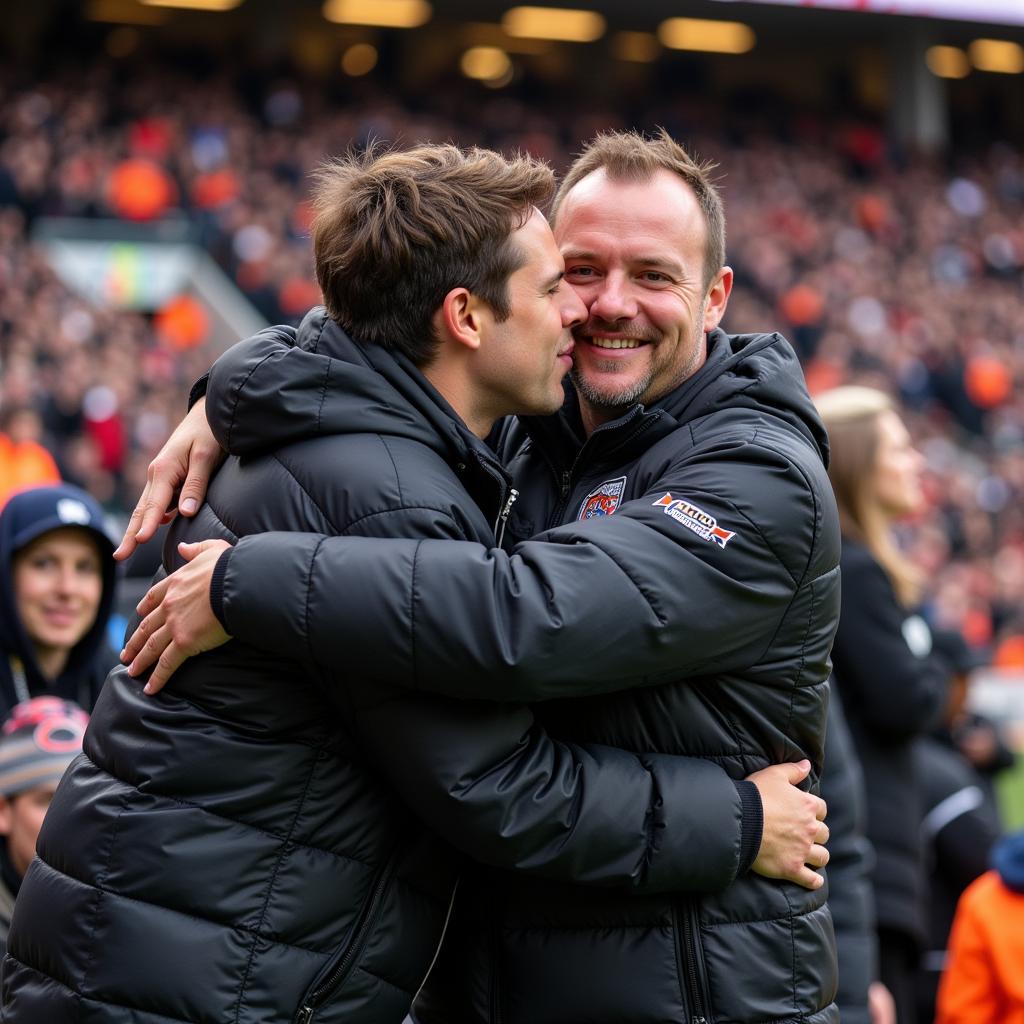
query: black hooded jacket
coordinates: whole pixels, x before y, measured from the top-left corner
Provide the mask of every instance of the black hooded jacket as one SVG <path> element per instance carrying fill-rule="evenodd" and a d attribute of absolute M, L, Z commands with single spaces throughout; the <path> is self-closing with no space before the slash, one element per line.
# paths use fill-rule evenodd
<path fill-rule="evenodd" d="M 304 645 L 288 654 L 266 635 L 260 647 L 236 641 L 185 663 L 165 690 L 149 699 L 121 669 L 111 675 L 95 710 L 84 748 L 55 797 L 20 894 L 3 971 L 4 1024 L 200 1021 L 398 1024 L 407 1012 L 440 939 L 461 858 L 423 822 L 478 860 L 498 867 L 628 890 L 721 889 L 745 866 L 741 788 L 711 762 L 552 741 L 525 706 L 429 696 L 372 680 L 346 658 L 321 666 Z M 195 520 L 177 520 L 166 549 L 173 567 L 176 541 L 217 536 L 233 540 L 270 529 L 345 534 L 362 547 L 383 536 L 458 538 L 493 545 L 492 525 L 508 499 L 505 473 L 420 373 L 399 356 L 353 343 L 321 313 L 307 318 L 299 334 L 304 345 L 331 357 L 311 383 L 277 378 L 261 428 L 262 453 L 226 461 Z M 382 580 L 404 587 L 404 565 L 397 562 L 344 585 L 351 597 Z M 284 608 L 292 597 L 283 571 L 255 581 L 261 599 Z M 271 336 L 256 339 L 262 370 L 245 378 L 254 390 L 276 370 Z M 276 418 L 300 414 L 307 434 L 279 448 Z M 232 392 L 231 355 L 213 374 L 213 393 Z"/>
<path fill-rule="evenodd" d="M 112 558 L 113 545 L 104 528 L 102 509 L 89 494 L 71 485 L 53 485 L 23 491 L 10 499 L 0 514 L 0 721 L 4 718 L 14 705 L 31 696 L 49 695 L 72 700 L 88 711 L 92 708 L 106 675 L 117 659 L 106 640 L 106 631 L 115 593 L 115 564 Z M 72 525 L 87 530 L 101 554 L 103 572 L 103 588 L 97 615 L 91 627 L 71 651 L 64 669 L 55 680 L 46 679 L 40 668 L 34 645 L 26 632 L 18 610 L 13 588 L 12 561 L 15 554 L 44 533 Z"/>
<path fill-rule="evenodd" d="M 253 643 L 309 655 L 324 666 L 343 664 L 380 682 L 404 677 L 412 688 L 465 698 L 533 699 L 535 716 L 560 738 L 698 756 L 739 778 L 768 764 L 808 757 L 821 773 L 831 642 L 839 611 L 839 522 L 825 468 L 826 440 L 790 346 L 777 335 L 731 337 L 715 331 L 705 367 L 656 406 L 635 408 L 584 440 L 572 395 L 562 415 L 508 425 L 500 441 L 520 492 L 506 523 L 510 551 L 434 540 L 364 542 L 300 535 L 243 538 L 217 566 L 216 604 L 229 632 Z M 416 1006 L 422 1021 L 564 1024 L 608 1021 L 835 1022 L 835 951 L 825 895 L 746 873 L 720 894 L 655 896 L 602 892 L 480 868 L 464 880 L 439 961 Z M 287 380 L 331 373 L 304 353 L 281 354 L 275 371 L 261 351 L 238 367 L 233 388 L 211 391 L 207 409 L 216 431 L 238 451 L 272 421 L 276 430 L 296 430 L 295 406 L 277 396 Z M 322 430 L 334 421 L 331 390 L 314 412 Z M 699 850 L 718 827 L 709 815 L 691 838 Z M 709 808 L 705 793 L 695 786 L 688 794 L 695 807 Z M 264 579 L 275 580 L 273 601 L 258 589 Z"/>

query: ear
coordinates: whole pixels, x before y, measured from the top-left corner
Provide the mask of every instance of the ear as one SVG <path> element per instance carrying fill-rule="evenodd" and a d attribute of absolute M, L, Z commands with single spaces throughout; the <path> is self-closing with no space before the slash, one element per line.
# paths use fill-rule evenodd
<path fill-rule="evenodd" d="M 0 796 L 0 836 L 7 836 L 11 833 L 13 822 L 12 820 L 13 816 L 11 803 L 7 798 Z"/>
<path fill-rule="evenodd" d="M 707 294 L 704 313 L 703 330 L 707 333 L 717 328 L 724 315 L 733 284 L 733 269 L 726 266 L 720 269 L 710 285 Z"/>
<path fill-rule="evenodd" d="M 478 349 L 481 344 L 487 308 L 485 304 L 463 286 L 451 290 L 445 297 L 435 316 L 435 328 L 441 338 L 447 338 L 472 350 Z"/>

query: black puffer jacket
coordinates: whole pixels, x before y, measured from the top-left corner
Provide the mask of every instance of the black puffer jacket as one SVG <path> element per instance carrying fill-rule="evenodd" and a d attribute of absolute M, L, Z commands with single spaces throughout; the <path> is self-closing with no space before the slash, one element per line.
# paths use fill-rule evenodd
<path fill-rule="evenodd" d="M 367 684 L 343 657 L 332 676 L 316 667 L 302 644 L 289 658 L 266 633 L 263 650 L 237 642 L 189 661 L 155 700 L 120 670 L 110 677 L 96 709 L 82 755 L 58 790 L 18 901 L 3 978 L 4 1020 L 10 1024 L 131 1021 L 135 1024 L 314 1021 L 318 1024 L 401 1022 L 436 950 L 460 859 L 423 827 L 421 817 L 482 862 L 625 888 L 722 888 L 732 880 L 741 862 L 741 797 L 729 776 L 705 762 L 552 742 L 525 707 L 420 696 L 392 685 Z M 179 521 L 166 550 L 183 538 L 240 537 L 266 530 L 310 530 L 359 536 L 460 537 L 488 545 L 508 485 L 492 454 L 470 434 L 424 378 L 400 358 L 353 344 L 332 324 L 313 316 L 303 327 L 304 343 L 337 357 L 311 391 L 284 385 L 274 393 L 278 409 L 314 409 L 329 396 L 334 419 L 320 431 L 307 415 L 309 437 L 273 452 L 223 465 L 196 520 Z M 373 580 L 347 579 L 350 595 L 390 578 L 397 591 L 408 584 L 398 563 L 377 567 Z M 262 600 L 283 608 L 292 590 L 273 574 L 255 581 Z M 273 420 L 263 421 L 262 439 L 275 438 Z"/>
<path fill-rule="evenodd" d="M 884 570 L 863 545 L 845 538 L 842 543 L 842 615 L 833 650 L 837 687 L 863 771 L 867 798 L 867 834 L 876 854 L 872 878 L 878 926 L 908 934 L 922 947 L 926 937 L 923 841 L 916 825 L 924 818 L 923 792 L 913 753 L 914 740 L 935 725 L 945 702 L 950 667 L 931 652 L 931 636 L 925 621 L 903 609 Z"/>
<path fill-rule="evenodd" d="M 838 614 L 839 523 L 823 461 L 827 444 L 790 346 L 777 336 L 730 337 L 715 331 L 705 367 L 655 408 L 637 407 L 584 442 L 573 402 L 558 418 L 510 427 L 504 442 L 521 493 L 508 527 L 519 541 L 509 553 L 436 541 L 363 543 L 314 537 L 244 538 L 220 564 L 221 611 L 229 631 L 257 644 L 265 637 L 329 664 L 343 659 L 360 672 L 383 678 L 403 674 L 413 687 L 460 696 L 549 700 L 534 712 L 561 737 L 707 758 L 737 779 L 768 764 L 809 756 L 820 773 L 831 643 Z M 481 869 L 464 885 L 437 970 L 417 1008 L 424 1020 L 526 1024 L 682 1020 L 835 1022 L 835 951 L 825 895 L 746 874 L 719 896 L 645 898 L 592 891 Z M 260 422 L 274 403 L 240 403 L 234 414 Z M 563 699 L 620 688 L 624 675 L 645 689 L 586 699 Z M 275 601 L 257 592 L 256 582 L 275 579 Z M 329 396 L 318 411 L 322 424 L 332 421 Z"/>

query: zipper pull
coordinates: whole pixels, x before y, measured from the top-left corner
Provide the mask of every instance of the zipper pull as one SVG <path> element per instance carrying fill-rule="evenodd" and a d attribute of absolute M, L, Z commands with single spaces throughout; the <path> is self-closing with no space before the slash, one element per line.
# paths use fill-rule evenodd
<path fill-rule="evenodd" d="M 707 1019 L 703 1016 L 695 1016 L 691 1018 L 691 1024 L 707 1024 Z"/>
<path fill-rule="evenodd" d="M 496 541 L 496 546 L 501 548 L 506 525 L 512 507 L 520 493 L 515 488 L 511 488 L 507 499 L 499 515 L 495 525 Z"/>
<path fill-rule="evenodd" d="M 566 470 L 561 473 L 561 498 L 566 498 L 570 492 L 571 486 L 571 471 Z"/>
<path fill-rule="evenodd" d="M 295 1024 L 310 1024 L 313 1018 L 314 1010 L 314 1006 L 306 1005 L 301 1007 L 298 1014 L 295 1019 Z"/>

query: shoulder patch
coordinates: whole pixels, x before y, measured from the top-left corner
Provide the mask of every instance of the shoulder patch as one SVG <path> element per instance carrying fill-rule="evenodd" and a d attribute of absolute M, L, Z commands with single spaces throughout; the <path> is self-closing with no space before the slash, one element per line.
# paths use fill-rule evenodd
<path fill-rule="evenodd" d="M 664 513 L 670 516 L 704 540 L 714 543 L 724 549 L 736 532 L 726 530 L 719 526 L 716 518 L 684 499 L 675 497 L 667 491 L 663 496 L 654 502 L 654 506 L 663 508 Z"/>
<path fill-rule="evenodd" d="M 596 517 L 610 515 L 614 513 L 623 495 L 627 477 L 623 476 L 602 483 L 583 500 L 578 513 L 577 520 L 581 521 Z"/>

